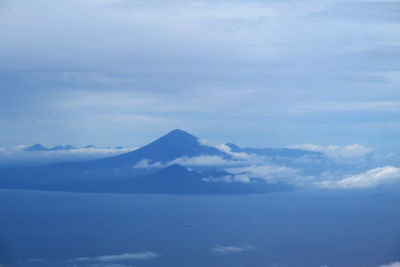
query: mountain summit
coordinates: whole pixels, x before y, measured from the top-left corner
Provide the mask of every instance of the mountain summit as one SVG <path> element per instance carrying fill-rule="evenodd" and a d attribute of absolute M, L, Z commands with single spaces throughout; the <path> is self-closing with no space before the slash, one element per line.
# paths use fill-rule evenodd
<path fill-rule="evenodd" d="M 49 151 L 49 149 L 45 147 L 38 143 L 26 148 L 24 148 L 24 151 Z"/>
<path fill-rule="evenodd" d="M 191 157 L 203 155 L 216 155 L 225 156 L 227 155 L 214 147 L 201 144 L 198 138 L 180 129 L 177 129 L 170 132 L 149 144 L 137 150 L 124 154 L 113 157 L 112 160 L 124 161 L 128 161 L 131 163 L 137 162 L 143 159 L 147 159 L 156 162 L 156 161 L 167 162 L 180 157 Z"/>

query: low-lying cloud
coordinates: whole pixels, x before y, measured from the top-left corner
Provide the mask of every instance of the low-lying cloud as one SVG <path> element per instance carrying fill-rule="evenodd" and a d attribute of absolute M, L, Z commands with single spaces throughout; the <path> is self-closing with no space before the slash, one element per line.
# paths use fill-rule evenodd
<path fill-rule="evenodd" d="M 40 151 L 23 151 L 28 146 L 21 145 L 21 146 L 6 148 L 0 148 L 0 162 L 4 163 L 5 166 L 11 165 L 26 164 L 43 164 L 60 162 L 65 161 L 78 161 L 96 159 L 108 157 L 130 152 L 138 148 L 105 148 L 97 147 L 83 148 L 79 148 L 64 150 Z"/>
<path fill-rule="evenodd" d="M 239 179 L 244 176 L 246 177 L 250 177 L 254 179 L 259 179 L 263 180 L 267 182 L 274 182 L 288 180 L 292 180 L 300 175 L 300 171 L 289 167 L 273 165 L 252 165 L 248 166 L 240 167 L 227 168 L 226 171 L 233 174 L 237 177 L 239 176 Z"/>
<path fill-rule="evenodd" d="M 381 265 L 378 267 L 400 267 L 400 262 L 392 262 L 392 263 Z"/>
<path fill-rule="evenodd" d="M 227 165 L 238 164 L 238 162 L 222 158 L 223 157 L 212 155 L 199 155 L 201 156 L 193 157 L 181 157 L 169 162 L 168 165 L 177 164 L 179 164 L 185 166 L 222 166 Z"/>
<path fill-rule="evenodd" d="M 246 175 L 223 175 L 225 176 L 213 177 L 207 177 L 202 179 L 202 181 L 207 182 L 222 182 L 231 183 L 235 182 L 248 183 L 252 182 L 250 177 Z"/>
<path fill-rule="evenodd" d="M 252 157 L 253 155 L 248 154 L 244 152 L 233 152 L 230 147 L 225 144 L 213 145 L 212 145 L 208 142 L 203 140 L 199 140 L 200 144 L 208 146 L 213 147 L 221 151 L 234 158 L 239 159 L 248 159 Z"/>
<path fill-rule="evenodd" d="M 373 152 L 373 149 L 359 144 L 354 144 L 350 145 L 340 146 L 333 145 L 325 146 L 313 144 L 303 144 L 301 145 L 290 146 L 290 148 L 300 149 L 318 152 L 321 152 L 329 158 L 338 160 L 342 160 L 362 158 Z"/>
<path fill-rule="evenodd" d="M 316 187 L 329 188 L 355 189 L 358 188 L 369 188 L 378 186 L 384 184 L 392 183 L 396 182 L 400 182 L 400 168 L 389 166 L 384 167 L 372 169 L 366 172 L 347 176 L 341 180 L 333 181 L 327 181 L 315 182 Z"/>
<path fill-rule="evenodd" d="M 211 252 L 214 253 L 222 255 L 226 255 L 238 253 L 247 251 L 255 249 L 254 246 L 250 245 L 237 246 L 227 245 L 226 246 L 218 245 L 211 249 Z"/>
<path fill-rule="evenodd" d="M 147 260 L 154 259 L 159 257 L 156 253 L 147 251 L 145 252 L 130 253 L 126 253 L 115 255 L 107 255 L 92 257 L 79 257 L 72 260 L 81 262 L 83 261 L 86 262 L 93 262 L 91 261 L 98 262 L 117 262 L 121 261 L 140 260 Z"/>
<path fill-rule="evenodd" d="M 201 155 L 194 157 L 180 157 L 168 162 L 152 162 L 148 159 L 144 159 L 135 164 L 133 168 L 157 168 L 166 167 L 175 164 L 177 164 L 188 167 L 196 167 L 201 166 L 205 167 L 228 166 L 232 166 L 244 164 L 244 162 L 239 160 L 234 160 L 226 159 L 220 156 L 212 155 Z"/>
<path fill-rule="evenodd" d="M 104 255 L 88 257 L 86 256 L 74 258 L 66 259 L 57 259 L 35 258 L 25 260 L 21 260 L 17 261 L 18 265 L 16 266 L 64 266 L 87 267 L 131 267 L 133 262 L 145 260 L 150 260 L 158 258 L 159 256 L 157 253 L 149 251 L 138 252 L 117 254 Z M 4 266 L 0 264 L 0 267 Z"/>

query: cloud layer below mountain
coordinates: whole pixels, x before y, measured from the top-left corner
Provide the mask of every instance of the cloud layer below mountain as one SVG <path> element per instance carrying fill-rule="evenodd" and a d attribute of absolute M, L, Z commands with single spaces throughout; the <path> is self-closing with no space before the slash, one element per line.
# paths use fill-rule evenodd
<path fill-rule="evenodd" d="M 345 178 L 335 181 L 325 181 L 317 182 L 314 184 L 318 187 L 327 188 L 356 189 L 354 188 L 369 188 L 385 184 L 391 183 L 400 182 L 400 168 L 389 166 L 384 167 L 372 169 L 366 172 L 353 175 L 346 176 Z"/>

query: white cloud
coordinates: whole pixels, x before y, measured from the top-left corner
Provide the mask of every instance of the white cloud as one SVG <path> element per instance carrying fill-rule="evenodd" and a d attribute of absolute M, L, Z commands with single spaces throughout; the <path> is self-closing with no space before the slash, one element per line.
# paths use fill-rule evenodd
<path fill-rule="evenodd" d="M 166 167 L 166 165 L 160 162 L 158 162 L 150 163 L 150 160 L 148 159 L 141 159 L 137 164 L 132 167 L 137 168 L 148 168 L 146 169 L 155 168 L 159 168 Z"/>
<path fill-rule="evenodd" d="M 222 166 L 228 166 L 243 165 L 244 162 L 237 160 L 231 160 L 225 159 L 219 156 L 213 155 L 202 155 L 194 157 L 186 157 L 186 156 L 178 158 L 168 162 L 158 162 L 150 163 L 150 159 L 144 159 L 138 162 L 133 168 L 157 168 L 166 167 L 174 164 L 178 164 L 184 166 L 190 167 L 190 166 L 194 167 L 199 166 L 209 167 Z"/>
<path fill-rule="evenodd" d="M 27 145 L 17 145 L 19 146 L 4 148 L 0 148 L 0 152 L 6 152 L 10 154 L 15 153 L 22 153 L 34 155 L 49 155 L 53 156 L 62 155 L 68 155 L 72 154 L 77 155 L 81 154 L 96 155 L 94 154 L 111 155 L 125 153 L 133 151 L 138 149 L 138 147 L 130 148 L 115 148 L 99 147 L 79 148 L 60 150 L 38 151 L 24 151 L 25 148 L 30 147 Z"/>
<path fill-rule="evenodd" d="M 371 153 L 374 149 L 358 144 L 354 144 L 350 145 L 340 146 L 333 145 L 325 146 L 313 144 L 304 144 L 300 145 L 290 146 L 290 148 L 300 149 L 324 153 L 328 157 L 334 159 L 351 159 L 362 158 Z"/>
<path fill-rule="evenodd" d="M 340 188 L 344 189 L 363 188 L 368 188 L 377 186 L 383 184 L 396 182 L 400 182 L 400 168 L 389 166 L 384 167 L 372 169 L 366 172 L 354 175 L 351 175 L 337 181 L 327 181 L 329 180 L 314 183 L 317 187 L 328 188 Z"/>
<path fill-rule="evenodd" d="M 380 265 L 379 267 L 400 267 L 400 262 L 393 262 L 389 264 Z"/>
<path fill-rule="evenodd" d="M 236 246 L 230 246 L 232 245 L 224 246 L 219 245 L 211 249 L 211 252 L 223 255 L 225 255 L 243 252 L 247 251 L 255 249 L 253 248 L 255 247 L 250 245 Z"/>
<path fill-rule="evenodd" d="M 302 112 L 334 112 L 343 111 L 341 112 L 350 111 L 372 111 L 377 112 L 375 111 L 388 112 L 400 112 L 400 101 L 366 101 L 364 102 L 330 102 L 312 103 L 308 103 L 298 106 L 291 110 L 291 112 L 297 112 L 295 113 Z"/>
<path fill-rule="evenodd" d="M 226 171 L 235 175 L 234 179 L 241 180 L 246 178 L 244 177 L 250 177 L 256 179 L 260 179 L 264 180 L 268 182 L 275 182 L 280 180 L 284 181 L 293 180 L 299 176 L 299 170 L 288 167 L 283 166 L 269 165 L 250 165 L 250 166 L 227 168 Z"/>
<path fill-rule="evenodd" d="M 193 157 L 184 157 L 178 158 L 169 162 L 168 165 L 177 164 L 179 164 L 185 166 L 222 166 L 227 165 L 238 164 L 238 162 L 225 159 L 219 156 L 211 155 L 199 155 L 201 156 Z"/>
<path fill-rule="evenodd" d="M 244 152 L 232 152 L 230 147 L 225 144 L 214 145 L 208 141 L 203 139 L 198 139 L 198 141 L 201 145 L 215 148 L 224 153 L 237 159 L 248 160 L 253 157 L 255 156 L 253 155 L 251 155 Z"/>
<path fill-rule="evenodd" d="M 240 174 L 238 175 L 228 175 L 217 177 L 208 177 L 201 179 L 205 182 L 223 182 L 230 183 L 234 182 L 249 183 L 251 182 L 251 179 L 246 175 Z"/>
<path fill-rule="evenodd" d="M 225 159 L 219 156 L 211 155 L 202 155 L 195 157 L 181 157 L 165 163 L 161 162 L 152 162 L 148 159 L 143 159 L 133 166 L 135 168 L 163 168 L 174 164 L 178 164 L 187 167 L 220 167 L 226 169 L 224 170 L 231 174 L 217 177 L 207 177 L 203 178 L 203 182 L 226 182 L 230 183 L 235 182 L 250 183 L 254 179 L 265 180 L 263 181 L 274 183 L 280 181 L 288 182 L 294 184 L 305 183 L 304 179 L 309 178 L 301 176 L 300 170 L 284 166 L 272 165 L 266 165 L 265 158 L 256 156 L 248 158 L 245 160 L 231 160 Z"/>
<path fill-rule="evenodd" d="M 24 145 L 19 146 L 6 148 L 0 148 L 0 163 L 3 163 L 3 165 L 24 163 L 43 164 L 60 162 L 67 161 L 78 161 L 96 159 L 118 155 L 123 153 L 127 153 L 135 150 L 138 148 L 102 148 L 98 147 L 88 148 L 79 148 L 68 150 L 44 151 L 24 151 L 24 148 L 29 147 Z"/>
<path fill-rule="evenodd" d="M 138 252 L 136 253 L 125 253 L 117 255 L 106 255 L 94 257 L 79 257 L 72 260 L 77 261 L 90 261 L 109 262 L 127 261 L 130 260 L 147 260 L 154 259 L 159 257 L 156 253 L 152 252 Z"/>
<path fill-rule="evenodd" d="M 3 79 L 5 83 L 22 80 L 29 86 L 4 97 L 3 115 L 22 113 L 17 111 L 27 100 L 26 94 L 19 92 L 23 89 L 28 93 L 33 83 L 37 89 L 31 94 L 40 97 L 58 92 L 55 87 L 80 89 L 85 88 L 102 91 L 143 91 L 143 96 L 126 98 L 119 96 L 108 99 L 103 93 L 93 100 L 89 97 L 67 102 L 66 106 L 77 106 L 83 108 L 74 114 L 69 110 L 63 110 L 60 117 L 73 119 L 76 124 L 67 131 L 61 126 L 60 134 L 80 131 L 81 125 L 90 125 L 91 132 L 99 134 L 108 127 L 117 132 L 127 132 L 127 125 L 119 125 L 115 128 L 92 121 L 87 114 L 96 114 L 95 109 L 86 109 L 86 102 L 91 107 L 131 108 L 135 107 L 148 117 L 123 117 L 119 119 L 140 123 L 129 126 L 138 129 L 154 115 L 154 111 L 165 106 L 175 107 L 182 103 L 195 109 L 203 108 L 208 103 L 215 108 L 206 116 L 202 113 L 170 113 L 165 115 L 186 125 L 200 125 L 199 119 L 210 128 L 220 132 L 230 124 L 238 138 L 245 132 L 241 129 L 257 131 L 260 139 L 273 137 L 275 132 L 279 141 L 279 133 L 268 129 L 281 129 L 282 122 L 293 121 L 281 116 L 272 116 L 265 125 L 265 115 L 271 115 L 279 106 L 279 115 L 285 115 L 287 108 L 300 99 L 319 103 L 321 98 L 338 102 L 346 98 L 382 99 L 391 94 L 394 103 L 372 103 L 380 109 L 390 106 L 393 110 L 399 110 L 397 90 L 385 86 L 380 90 L 366 89 L 369 84 L 358 87 L 353 83 L 340 86 L 330 83 L 342 81 L 335 76 L 331 78 L 331 73 L 351 74 L 361 72 L 360 67 L 394 69 L 397 52 L 389 49 L 400 39 L 397 24 L 368 27 L 358 21 L 346 20 L 333 21 L 315 13 L 323 10 L 338 16 L 330 9 L 335 1 L 217 1 L 201 1 L 201 4 L 188 1 L 174 1 L 173 5 L 162 1 L 124 1 L 123 5 L 94 7 L 86 3 L 105 4 L 118 0 L 70 0 L 66 6 L 47 0 L 36 1 L 7 1 L 7 8 L 2 13 L 2 61 L 10 77 Z M 23 117 L 31 116 L 51 118 L 53 114 L 43 107 L 41 100 L 33 99 L 31 105 L 24 105 Z M 54 66 L 55 62 L 68 62 L 66 69 L 77 72 L 82 69 L 90 71 L 74 81 L 69 73 L 63 82 L 56 78 L 58 69 L 65 70 Z M 255 83 L 264 94 L 256 94 L 247 101 L 243 101 L 243 93 L 227 98 L 232 87 L 244 88 Z M 377 47 L 393 54 L 386 60 L 384 55 L 377 57 L 367 53 L 368 57 L 359 55 L 356 59 L 348 57 L 345 53 L 362 51 Z M 26 77 L 35 81 L 15 78 L 20 72 L 16 69 L 25 68 Z M 23 120 L 12 121 L 13 131 L 17 130 Z M 210 94 L 217 89 L 226 88 L 210 100 Z M 360 13 L 360 8 L 353 6 L 348 12 Z M 231 110 L 225 110 L 226 105 L 237 102 Z M 254 110 L 254 116 L 244 116 L 248 110 Z M 313 121 L 311 132 L 320 129 Z M 24 50 L 28 56 L 18 56 L 19 50 Z M 12 99 L 21 94 L 22 103 Z M 192 94 L 203 94 L 201 101 Z M 250 120 L 257 126 L 246 127 Z M 348 65 L 352 69 L 348 73 L 344 67 Z M 342 94 L 351 88 L 352 94 Z M 302 89 L 298 84 L 308 84 Z M 345 104 L 353 107 L 355 103 Z M 63 96 L 52 96 L 59 99 Z M 37 12 L 31 12 L 34 7 Z"/>

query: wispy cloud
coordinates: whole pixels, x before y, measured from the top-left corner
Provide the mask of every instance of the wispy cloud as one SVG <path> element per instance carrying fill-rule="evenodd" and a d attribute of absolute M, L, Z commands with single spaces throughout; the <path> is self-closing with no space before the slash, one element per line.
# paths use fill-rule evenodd
<path fill-rule="evenodd" d="M 44 151 L 25 151 L 23 150 L 29 146 L 24 145 L 20 145 L 20 146 L 4 148 L 0 148 L 0 162 L 6 164 L 33 163 L 37 163 L 42 164 L 66 161 L 77 161 L 95 159 L 107 157 L 129 152 L 138 149 L 136 148 L 106 148 L 98 147 L 82 148 L 78 148 L 66 150 Z"/>
<path fill-rule="evenodd" d="M 85 261 L 85 262 L 89 261 L 110 262 L 126 261 L 133 260 L 147 260 L 154 259 L 160 257 L 156 253 L 146 251 L 148 252 L 127 253 L 120 254 L 116 255 L 107 255 L 92 257 L 80 257 L 72 259 L 74 261 Z"/>
<path fill-rule="evenodd" d="M 238 253 L 247 251 L 255 249 L 255 247 L 251 245 L 234 246 L 232 245 L 220 245 L 213 247 L 211 250 L 212 253 L 214 253 L 222 255 L 226 255 Z"/>
<path fill-rule="evenodd" d="M 328 157 L 334 159 L 341 160 L 351 159 L 362 158 L 369 154 L 373 152 L 373 148 L 364 146 L 359 144 L 346 145 L 344 146 L 332 145 L 326 146 L 314 144 L 304 144 L 300 145 L 289 146 L 291 148 L 301 149 L 313 151 L 320 152 L 324 154 Z"/>
<path fill-rule="evenodd" d="M 144 260 L 150 260 L 158 258 L 159 256 L 157 253 L 149 251 L 144 251 L 142 252 L 126 253 L 111 255 L 105 255 L 90 257 L 80 257 L 62 260 L 63 259 L 57 259 L 35 258 L 24 260 L 18 260 L 19 265 L 17 266 L 22 266 L 34 264 L 35 267 L 37 264 L 41 266 L 65 266 L 88 267 L 132 267 L 132 262 Z M 7 267 L 5 266 L 0 264 L 0 267 Z"/>
<path fill-rule="evenodd" d="M 298 113 L 301 112 L 305 113 L 314 112 L 347 112 L 351 111 L 374 112 L 400 112 L 400 101 L 393 101 L 387 100 L 389 101 L 376 101 L 354 102 L 325 102 L 309 103 L 301 104 L 292 108 L 290 112 Z"/>
<path fill-rule="evenodd" d="M 381 265 L 378 267 L 400 267 L 400 262 L 392 262 L 392 263 Z"/>
<path fill-rule="evenodd" d="M 132 167 L 135 168 L 146 169 L 159 168 L 166 167 L 167 165 L 161 162 L 157 162 L 151 163 L 152 162 L 148 159 L 143 159 L 141 160 Z"/>
<path fill-rule="evenodd" d="M 303 111 L 309 119 L 306 129 L 298 132 L 292 139 L 296 143 L 306 142 L 309 131 L 334 139 L 335 143 L 343 142 L 345 138 L 320 127 L 320 122 L 312 120 L 313 114 L 322 111 L 383 111 L 389 113 L 399 111 L 398 73 L 389 74 L 399 69 L 399 31 L 396 4 L 370 1 L 339 5 L 334 1 L 246 1 L 208 0 L 197 2 L 178 0 L 169 5 L 165 1 L 71 0 L 62 8 L 50 0 L 30 1 L 10 1 L 0 10 L 2 19 L 0 56 L 2 64 L 1 78 L 0 122 L 7 131 L 2 132 L 1 145 L 15 144 L 34 136 L 62 136 L 69 144 L 75 133 L 82 131 L 97 135 L 99 139 L 107 140 L 113 132 L 134 133 L 143 140 L 149 135 L 170 128 L 170 123 L 193 129 L 213 129 L 211 138 L 216 138 L 229 129 L 233 138 L 249 142 L 259 143 L 267 138 L 273 143 L 281 142 L 283 129 L 291 126 L 299 111 Z M 364 116 L 366 122 L 382 121 L 380 117 Z M 245 137 L 247 132 L 258 132 L 250 140 Z M 118 136 L 128 142 L 133 136 Z M 370 83 L 380 82 L 378 90 Z M 122 122 L 112 124 L 112 117 Z M 340 125 L 348 123 L 347 118 L 340 121 Z M 149 123 L 163 123 L 157 128 Z M 386 114 L 381 117 L 390 118 L 394 114 Z M 366 130 L 365 135 L 377 136 Z M 365 28 L 359 19 L 370 26 Z M 20 50 L 26 51 L 22 57 Z"/>
<path fill-rule="evenodd" d="M 234 175 L 233 179 L 238 181 L 243 180 L 247 177 L 254 179 L 258 179 L 263 180 L 267 182 L 273 182 L 284 181 L 293 183 L 296 178 L 300 176 L 300 170 L 284 166 L 272 165 L 249 165 L 251 166 L 237 167 L 228 168 L 225 170 Z"/>
<path fill-rule="evenodd" d="M 214 145 L 210 145 L 209 143 L 203 141 L 203 144 L 208 144 L 208 145 L 218 149 L 219 150 L 233 157 L 234 158 L 245 160 L 247 159 L 247 160 L 255 156 L 253 155 L 251 155 L 244 152 L 233 152 L 230 147 L 225 144 Z"/>
<path fill-rule="evenodd" d="M 211 155 L 199 155 L 201 156 L 193 157 L 184 157 L 178 158 L 168 163 L 168 165 L 177 164 L 179 164 L 185 166 L 226 166 L 236 164 L 240 163 L 239 162 L 226 159 L 223 158 L 219 156 Z"/>
<path fill-rule="evenodd" d="M 252 182 L 250 177 L 244 174 L 240 174 L 236 175 L 227 175 L 216 177 L 206 177 L 201 179 L 205 182 L 222 182 L 231 183 L 235 182 L 248 183 Z"/>

